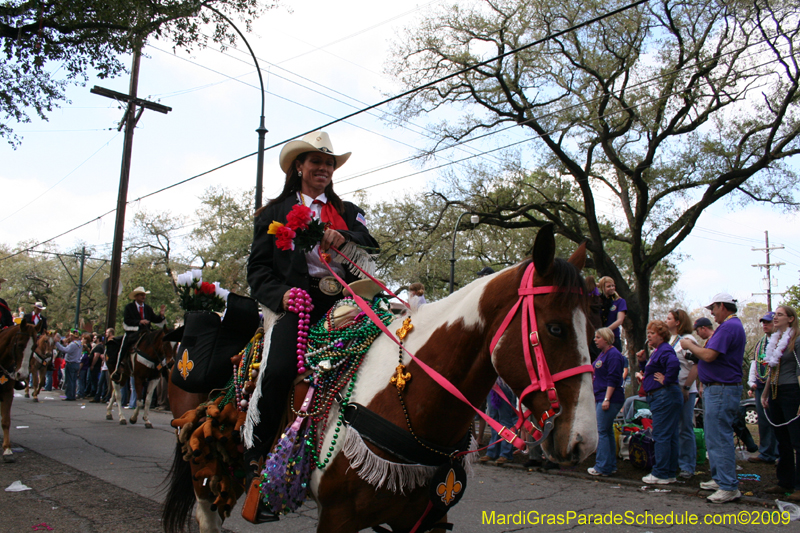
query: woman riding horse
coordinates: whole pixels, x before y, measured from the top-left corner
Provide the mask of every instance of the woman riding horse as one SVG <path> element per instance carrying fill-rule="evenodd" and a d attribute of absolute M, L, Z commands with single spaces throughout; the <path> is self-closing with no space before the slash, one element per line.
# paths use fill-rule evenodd
<path fill-rule="evenodd" d="M 354 204 L 342 201 L 334 191 L 332 180 L 334 171 L 348 160 L 351 153 L 335 155 L 329 136 L 324 132 L 315 132 L 284 146 L 278 159 L 285 176 L 285 185 L 280 195 L 256 212 L 254 235 L 248 266 L 248 280 L 252 296 L 261 304 L 265 317 L 288 310 L 293 289 L 303 289 L 310 295 L 313 309 L 310 313 L 310 323 L 316 323 L 342 296 L 342 287 L 330 274 L 320 258 L 320 251 L 325 252 L 332 246 L 338 248 L 347 242 L 377 249 L 379 244 L 370 234 L 365 224 L 364 212 Z M 299 314 L 284 312 L 273 327 L 266 367 L 261 366 L 260 395 L 257 405 L 261 421 L 253 428 L 253 446 L 245 452 L 246 464 L 250 465 L 246 487 L 250 487 L 250 479 L 256 475 L 278 432 L 283 410 L 292 382 L 298 371 L 296 352 Z M 284 250 L 277 247 L 276 236 L 267 231 L 273 222 L 285 223 L 292 208 L 299 204 L 308 207 L 326 226 L 322 242 L 308 254 L 299 249 Z M 330 263 L 330 267 L 348 282 L 358 279 L 339 263 Z M 260 520 L 267 521 L 276 519 L 263 509 Z"/>
<path fill-rule="evenodd" d="M 432 489 L 442 497 L 454 495 L 456 483 L 433 483 L 433 472 L 469 447 L 463 442 L 476 416 L 471 405 L 479 405 L 500 375 L 531 413 L 524 413 L 550 432 L 540 437 L 543 450 L 550 460 L 566 465 L 576 465 L 594 451 L 598 441 L 590 372 L 588 342 L 592 330 L 580 272 L 585 260 L 585 246 L 580 246 L 568 261 L 554 259 L 555 245 L 552 226 L 545 226 L 537 236 L 531 259 L 494 275 L 478 279 L 447 298 L 397 318 L 372 343 L 357 371 L 357 384 L 351 382 L 348 406 L 342 411 L 335 401 L 327 413 L 318 413 L 324 428 L 312 444 L 312 452 L 318 454 L 307 486 L 319 510 L 318 532 L 352 533 L 387 523 L 393 531 L 409 531 L 424 517 L 424 532 L 447 518 L 439 512 L 424 516 L 432 501 Z M 225 515 L 204 492 L 215 480 L 201 473 L 193 478 L 193 465 L 178 444 L 163 514 L 165 532 L 181 532 L 196 501 L 196 517 L 201 533 L 220 533 Z M 369 429 L 347 417 L 353 407 L 358 413 L 367 410 L 383 421 L 378 426 L 389 429 L 391 443 L 386 449 L 370 441 Z M 414 325 L 401 344 L 417 357 L 412 361 L 409 353 L 400 352 L 406 384 L 402 389 L 397 386 L 398 346 L 389 333 L 403 328 L 407 319 Z M 170 391 L 171 407 L 176 417 L 191 406 L 172 403 L 181 396 Z M 435 370 L 455 388 L 450 391 L 428 373 Z M 401 455 L 392 444 L 402 443 Z M 202 398 L 193 398 L 195 407 Z M 421 454 L 426 462 L 414 458 Z"/>

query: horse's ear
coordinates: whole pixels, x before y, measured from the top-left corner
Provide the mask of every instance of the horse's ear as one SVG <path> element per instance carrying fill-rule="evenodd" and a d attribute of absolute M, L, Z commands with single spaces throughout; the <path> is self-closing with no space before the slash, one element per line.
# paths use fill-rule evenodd
<path fill-rule="evenodd" d="M 555 253 L 555 243 L 553 227 L 553 223 L 548 223 L 541 228 L 538 233 L 535 240 L 532 253 L 532 258 L 535 268 L 539 275 L 545 275 L 550 269 L 554 261 Z"/>
<path fill-rule="evenodd" d="M 567 261 L 573 265 L 580 271 L 584 268 L 587 256 L 586 251 L 586 244 L 584 241 L 573 253 Z"/>

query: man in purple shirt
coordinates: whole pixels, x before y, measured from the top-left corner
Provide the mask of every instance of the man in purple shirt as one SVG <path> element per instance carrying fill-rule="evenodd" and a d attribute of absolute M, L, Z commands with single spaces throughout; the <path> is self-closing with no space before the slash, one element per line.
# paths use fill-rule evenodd
<path fill-rule="evenodd" d="M 688 339 L 681 339 L 681 347 L 698 357 L 698 379 L 703 383 L 705 437 L 713 481 L 701 483 L 701 489 L 716 491 L 706 499 L 712 503 L 723 503 L 736 500 L 741 497 L 736 471 L 733 425 L 738 416 L 742 385 L 742 367 L 746 338 L 743 326 L 736 314 L 736 301 L 729 293 L 718 293 L 707 307 L 719 325 L 703 348 Z"/>

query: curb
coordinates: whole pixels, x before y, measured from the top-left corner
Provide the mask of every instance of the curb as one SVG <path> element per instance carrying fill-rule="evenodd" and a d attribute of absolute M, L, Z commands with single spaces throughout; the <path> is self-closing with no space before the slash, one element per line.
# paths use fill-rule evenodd
<path fill-rule="evenodd" d="M 508 463 L 498 468 L 513 468 L 526 472 L 557 476 L 562 476 L 618 485 L 623 485 L 639 489 L 644 486 L 650 487 L 652 485 L 644 485 L 643 482 L 611 476 L 593 476 L 576 471 L 572 471 L 556 469 L 545 469 L 540 467 L 528 468 L 516 463 Z M 712 493 L 703 489 L 686 487 L 679 484 L 669 484 L 667 489 L 674 493 L 692 497 L 705 499 L 706 495 L 701 493 Z M 736 502 L 746 504 L 751 506 L 777 508 L 774 499 L 767 499 L 744 495 Z"/>

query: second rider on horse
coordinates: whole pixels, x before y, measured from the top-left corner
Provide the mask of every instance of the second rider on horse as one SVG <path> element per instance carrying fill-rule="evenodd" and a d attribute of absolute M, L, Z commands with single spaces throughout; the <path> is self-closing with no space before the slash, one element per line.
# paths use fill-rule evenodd
<path fill-rule="evenodd" d="M 128 354 L 133 347 L 135 347 L 142 333 L 150 331 L 151 327 L 162 328 L 166 323 L 165 312 L 166 306 L 162 304 L 158 316 L 151 307 L 145 303 L 146 297 L 150 292 L 139 286 L 129 294 L 129 299 L 134 300 L 125 306 L 123 314 L 123 327 L 125 334 L 121 345 L 116 369 L 112 375 L 113 380 L 118 381 L 120 374 L 120 365 L 130 365 L 130 358 Z"/>

